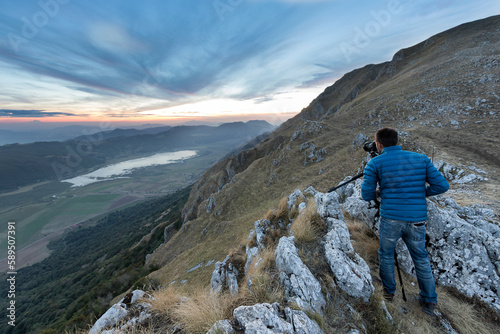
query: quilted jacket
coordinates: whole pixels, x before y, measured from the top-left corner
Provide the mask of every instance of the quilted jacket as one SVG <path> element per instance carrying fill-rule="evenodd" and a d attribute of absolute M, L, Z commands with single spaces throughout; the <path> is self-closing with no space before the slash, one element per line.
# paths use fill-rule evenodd
<path fill-rule="evenodd" d="M 410 221 L 425 221 L 427 217 L 427 206 L 426 197 L 440 194 L 446 192 L 449 188 L 449 184 L 440 172 L 436 169 L 427 156 L 417 153 L 402 150 L 400 146 L 385 147 L 380 155 L 370 160 L 364 169 L 364 179 L 361 191 L 363 199 L 367 201 L 375 200 L 377 185 L 379 185 L 381 201 L 380 210 L 381 217 L 397 220 Z"/>

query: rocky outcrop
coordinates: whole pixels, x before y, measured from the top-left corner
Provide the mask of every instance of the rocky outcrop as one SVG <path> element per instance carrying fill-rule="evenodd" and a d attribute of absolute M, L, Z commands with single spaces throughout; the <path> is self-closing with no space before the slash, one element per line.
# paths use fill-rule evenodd
<path fill-rule="evenodd" d="M 299 257 L 297 249 L 294 243 L 294 237 L 281 237 L 275 253 L 276 268 L 280 271 L 280 281 L 284 288 L 286 294 L 291 302 L 295 302 L 301 308 L 307 310 L 311 310 L 321 314 L 326 304 L 326 301 L 321 291 L 321 285 L 308 268 Z"/>
<path fill-rule="evenodd" d="M 374 292 L 374 288 L 372 284 L 370 269 L 366 263 L 354 250 L 351 243 L 348 229 L 344 221 L 328 218 L 328 226 L 330 230 L 324 238 L 324 244 L 325 258 L 331 269 L 335 279 L 336 284 L 344 291 L 353 297 L 362 299 L 363 301 L 368 302 L 370 297 Z"/>
<path fill-rule="evenodd" d="M 320 162 L 323 161 L 327 153 L 327 152 L 326 148 L 322 148 L 320 149 L 316 148 L 315 144 L 311 142 L 306 142 L 302 144 L 300 148 L 300 152 L 304 152 L 304 166 L 310 163 Z"/>
<path fill-rule="evenodd" d="M 215 270 L 213 272 L 211 280 L 211 293 L 220 293 L 223 291 L 227 290 L 233 295 L 238 294 L 238 271 L 229 260 L 229 254 L 224 261 L 220 262 L 216 262 L 215 266 Z"/>
<path fill-rule="evenodd" d="M 466 169 L 471 169 L 477 173 L 468 173 L 463 169 L 448 163 L 440 160 L 435 162 L 435 167 L 440 171 L 441 171 L 445 178 L 452 183 L 457 184 L 466 184 L 475 182 L 479 181 L 483 181 L 487 180 L 486 175 L 487 177 L 488 173 L 474 166 L 470 166 Z"/>
<path fill-rule="evenodd" d="M 339 197 L 336 192 L 326 193 L 318 192 L 311 187 L 306 191 L 313 194 L 316 204 L 318 213 L 325 221 L 329 232 L 324 238 L 324 250 L 325 258 L 333 274 L 336 285 L 350 296 L 361 299 L 367 303 L 374 290 L 370 270 L 366 263 L 354 250 L 351 243 L 349 233 L 339 201 Z"/>
<path fill-rule="evenodd" d="M 245 333 L 302 333 L 319 334 L 323 332 L 317 323 L 313 321 L 302 311 L 293 310 L 287 307 L 283 309 L 280 305 L 276 303 L 272 305 L 265 303 L 251 306 L 241 306 L 235 309 L 233 313 L 235 319 L 242 328 Z"/>
<path fill-rule="evenodd" d="M 99 318 L 90 330 L 88 334 L 98 334 L 107 332 L 110 333 L 116 332 L 115 329 L 125 330 L 136 327 L 138 325 L 143 323 L 151 317 L 151 304 L 144 302 L 138 302 L 142 299 L 152 298 L 151 296 L 143 291 L 139 290 L 136 290 L 126 295 L 120 302 L 115 304 Z M 107 328 L 114 328 L 109 331 L 103 331 Z"/>
<path fill-rule="evenodd" d="M 459 216 L 460 211 L 448 205 L 443 207 L 429 200 L 428 207 L 428 227 L 427 232 L 429 239 L 428 249 L 430 256 L 434 274 L 438 283 L 447 286 L 453 286 L 466 295 L 470 297 L 476 296 L 500 312 L 500 227 L 488 222 L 483 214 L 472 216 Z"/>
<path fill-rule="evenodd" d="M 452 198 L 445 196 L 436 196 L 428 200 L 427 245 L 434 276 L 437 282 L 442 285 L 455 287 L 462 293 L 470 297 L 476 296 L 496 310 L 500 312 L 500 223 L 492 210 L 480 205 L 474 205 L 467 207 L 461 207 Z M 378 235 L 379 220 L 376 216 L 377 209 L 371 209 L 369 203 L 362 200 L 360 195 L 361 179 L 337 190 L 340 198 L 344 198 L 343 206 L 344 210 L 354 217 L 363 221 Z M 404 242 L 400 240 L 397 246 L 398 261 L 402 269 L 410 274 L 415 275 L 413 263 Z M 443 166 L 452 166 L 445 163 L 437 165 L 443 170 Z"/>

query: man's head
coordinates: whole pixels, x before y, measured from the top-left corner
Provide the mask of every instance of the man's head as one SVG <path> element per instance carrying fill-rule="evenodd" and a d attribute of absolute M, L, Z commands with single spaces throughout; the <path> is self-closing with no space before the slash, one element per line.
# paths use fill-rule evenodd
<path fill-rule="evenodd" d="M 380 153 L 385 147 L 393 146 L 397 145 L 398 141 L 398 133 L 395 129 L 387 127 L 378 130 L 375 135 L 375 142 L 377 143 L 377 147 Z"/>

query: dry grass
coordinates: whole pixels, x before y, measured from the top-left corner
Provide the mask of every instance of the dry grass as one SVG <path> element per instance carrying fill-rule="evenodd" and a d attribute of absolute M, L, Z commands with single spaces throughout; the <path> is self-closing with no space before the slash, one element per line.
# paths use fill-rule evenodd
<path fill-rule="evenodd" d="M 442 288 L 438 288 L 439 301 L 438 308 L 448 319 L 452 323 L 455 328 L 459 330 L 461 334 L 482 334 L 493 333 L 498 330 L 498 315 L 494 315 L 494 319 L 484 319 L 488 316 L 486 311 L 480 309 L 469 301 L 458 298 L 449 292 L 448 289 Z M 496 321 L 496 325 L 492 324 Z"/>
<path fill-rule="evenodd" d="M 258 257 L 252 261 L 247 274 L 240 287 L 240 302 L 250 305 L 258 303 L 282 303 L 284 299 L 284 292 L 280 285 L 278 276 L 280 274 L 276 271 L 275 264 L 275 244 L 273 247 L 269 247 L 261 251 Z M 249 278 L 252 283 L 249 288 L 246 283 Z M 255 264 L 258 260 L 260 262 L 256 268 Z"/>
<path fill-rule="evenodd" d="M 314 199 L 310 199 L 306 207 L 306 210 L 295 219 L 291 226 L 291 229 L 296 240 L 299 244 L 309 243 L 317 239 L 321 234 L 321 232 L 326 226 L 324 222 L 318 214 L 316 205 Z"/>
<path fill-rule="evenodd" d="M 280 201 L 278 205 L 278 207 L 274 215 L 275 215 L 276 219 L 281 220 L 287 220 L 288 218 L 288 210 L 287 197 L 283 197 Z"/>
<path fill-rule="evenodd" d="M 346 224 L 349 230 L 351 238 L 351 242 L 355 251 L 369 264 L 374 264 L 378 262 L 378 253 L 379 243 L 378 239 L 371 229 L 364 223 L 362 221 L 352 218 L 347 214 L 345 214 L 346 220 Z"/>
<path fill-rule="evenodd" d="M 192 291 L 189 296 L 183 296 L 174 288 L 169 288 L 158 291 L 153 294 L 154 299 L 152 303 L 154 311 L 177 326 L 182 327 L 187 333 L 206 333 L 216 321 L 231 318 L 234 305 L 234 298 L 227 294 L 212 294 L 208 288 L 197 291 Z"/>

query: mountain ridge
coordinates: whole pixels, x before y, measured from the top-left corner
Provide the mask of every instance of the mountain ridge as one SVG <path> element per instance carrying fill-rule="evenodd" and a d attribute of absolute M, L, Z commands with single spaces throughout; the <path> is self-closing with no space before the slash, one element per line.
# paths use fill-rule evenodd
<path fill-rule="evenodd" d="M 252 123 L 234 122 L 221 127 L 195 126 L 181 126 L 170 128 L 159 133 L 147 133 L 151 130 L 140 131 L 140 135 L 107 137 L 106 133 L 96 133 L 64 142 L 41 142 L 26 144 L 11 144 L 0 146 L 0 191 L 14 190 L 20 187 L 49 180 L 59 180 L 79 175 L 113 162 L 118 162 L 127 159 L 155 153 L 180 149 L 200 147 L 207 143 L 219 143 L 227 146 L 231 149 L 263 133 L 271 130 L 273 126 L 266 122 Z"/>
<path fill-rule="evenodd" d="M 166 284 L 187 280 L 190 287 L 196 287 L 209 281 L 211 272 L 208 268 L 189 273 L 185 272 L 199 263 L 223 259 L 231 249 L 237 249 L 243 244 L 254 222 L 265 216 L 267 211 L 277 207 L 279 199 L 298 189 L 303 190 L 310 186 L 325 191 L 348 176 L 362 172 L 365 154 L 356 143 L 358 137 L 368 141 L 380 126 L 393 126 L 400 132 L 400 144 L 406 149 L 423 153 L 436 160 L 444 160 L 441 171 L 453 170 L 449 177 L 452 187 L 448 195 L 461 206 L 482 205 L 492 208 L 498 220 L 500 178 L 496 153 L 500 136 L 498 132 L 500 100 L 497 94 L 499 83 L 498 47 L 500 40 L 500 15 L 449 29 L 414 46 L 398 51 L 390 61 L 357 69 L 345 75 L 322 93 L 296 116 L 284 123 L 266 139 L 257 145 L 213 166 L 193 187 L 188 201 L 183 210 L 184 227 L 152 255 L 151 261 L 161 267 L 149 276 Z M 454 173 L 472 175 L 476 169 L 483 171 L 487 177 L 466 182 L 454 181 Z"/>

